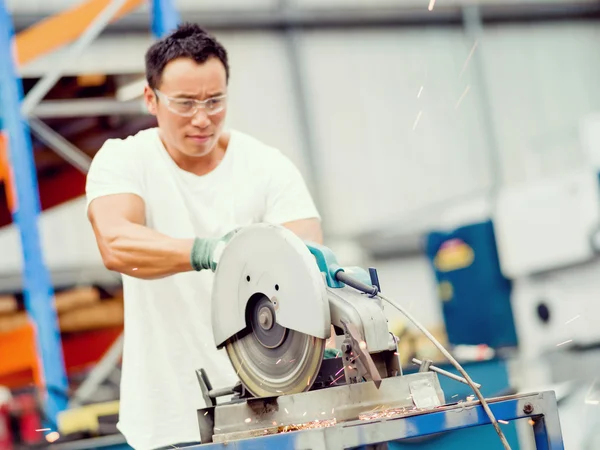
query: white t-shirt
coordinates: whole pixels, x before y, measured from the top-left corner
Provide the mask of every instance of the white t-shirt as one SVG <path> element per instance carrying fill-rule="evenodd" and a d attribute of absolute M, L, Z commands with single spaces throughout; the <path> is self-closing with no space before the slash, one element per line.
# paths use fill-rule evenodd
<path fill-rule="evenodd" d="M 159 138 L 157 128 L 142 131 L 124 140 L 112 139 L 105 143 L 94 158 L 87 177 L 86 195 L 88 204 L 97 197 L 121 193 L 137 194 L 145 201 L 147 226 L 174 238 L 220 237 L 235 228 L 258 222 L 281 223 L 300 219 L 320 217 L 298 169 L 279 151 L 241 132 L 232 130 L 229 146 L 221 163 L 211 172 L 203 176 L 198 176 L 180 169 L 170 157 Z M 183 273 L 156 280 L 142 280 L 124 275 L 125 333 L 121 388 L 119 428 L 131 446 L 138 450 L 147 450 L 178 443 L 200 441 L 196 410 L 205 406 L 195 372 L 199 368 L 205 368 L 214 388 L 233 386 L 238 380 L 225 352 L 216 350 L 212 333 L 210 305 L 213 273 L 209 271 Z"/>

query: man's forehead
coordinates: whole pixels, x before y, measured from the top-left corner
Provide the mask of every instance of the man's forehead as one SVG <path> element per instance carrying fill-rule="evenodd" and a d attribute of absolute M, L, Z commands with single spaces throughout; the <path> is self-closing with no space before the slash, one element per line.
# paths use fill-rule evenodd
<path fill-rule="evenodd" d="M 224 66 L 218 59 L 212 58 L 203 63 L 198 63 L 188 58 L 181 58 L 168 63 L 163 71 L 161 79 L 161 90 L 168 90 L 171 95 L 177 94 L 198 95 L 208 92 L 214 94 L 224 92 L 226 88 L 226 75 Z"/>

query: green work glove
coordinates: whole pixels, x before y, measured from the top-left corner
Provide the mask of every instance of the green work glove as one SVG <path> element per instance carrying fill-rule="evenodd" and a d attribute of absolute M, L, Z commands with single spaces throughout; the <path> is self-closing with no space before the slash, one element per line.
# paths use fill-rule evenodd
<path fill-rule="evenodd" d="M 217 252 L 220 252 L 237 232 L 238 229 L 232 231 L 220 238 L 196 238 L 193 245 L 190 258 L 191 258 L 191 264 L 194 270 L 198 271 L 210 269 L 214 272 L 217 266 L 216 260 Z"/>
<path fill-rule="evenodd" d="M 341 351 L 335 348 L 326 348 L 324 352 L 324 359 L 333 359 L 341 356 Z"/>

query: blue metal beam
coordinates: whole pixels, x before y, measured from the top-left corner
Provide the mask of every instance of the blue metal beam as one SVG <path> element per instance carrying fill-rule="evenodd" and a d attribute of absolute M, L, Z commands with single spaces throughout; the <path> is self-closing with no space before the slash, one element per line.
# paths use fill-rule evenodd
<path fill-rule="evenodd" d="M 180 15 L 175 7 L 173 0 L 150 0 L 151 2 L 152 19 L 151 28 L 155 37 L 161 38 L 163 37 L 175 29 L 181 21 Z"/>
<path fill-rule="evenodd" d="M 6 8 L 4 0 L 0 0 L 0 113 L 3 127 L 9 138 L 8 153 L 13 173 L 14 189 L 16 196 L 16 206 L 12 213 L 14 222 L 19 229 L 23 256 L 23 286 L 26 309 L 35 326 L 37 342 L 37 352 L 44 381 L 43 392 L 45 414 L 50 426 L 55 426 L 58 413 L 66 408 L 68 400 L 67 395 L 68 384 L 64 364 L 58 321 L 54 303 L 54 293 L 50 275 L 44 260 L 38 226 L 38 220 L 40 209 L 36 170 L 32 150 L 31 138 L 28 126 L 21 113 L 20 107 L 23 96 L 22 84 L 15 67 L 14 48 L 14 32 L 11 18 Z"/>

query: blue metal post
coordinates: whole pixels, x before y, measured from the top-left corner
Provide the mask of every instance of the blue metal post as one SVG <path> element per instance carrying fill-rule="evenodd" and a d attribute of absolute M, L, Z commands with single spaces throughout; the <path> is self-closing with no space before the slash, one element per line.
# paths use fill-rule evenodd
<path fill-rule="evenodd" d="M 68 384 L 64 364 L 59 327 L 55 308 L 53 287 L 49 272 L 44 261 L 38 226 L 38 217 L 40 212 L 39 195 L 31 139 L 27 123 L 21 113 L 20 107 L 23 96 L 21 80 L 17 73 L 13 56 L 14 40 L 14 32 L 11 18 L 6 8 L 4 0 L 0 0 L 0 99 L 0 114 L 4 128 L 9 138 L 8 153 L 11 164 L 16 198 L 15 209 L 12 213 L 14 222 L 19 228 L 23 257 L 23 283 L 26 309 L 35 326 L 37 342 L 37 352 L 43 372 L 44 384 L 43 388 L 45 413 L 50 426 L 55 426 L 58 413 L 66 408 L 68 400 L 67 395 Z"/>
<path fill-rule="evenodd" d="M 151 0 L 152 20 L 151 28 L 154 35 L 159 38 L 163 37 L 175 29 L 181 21 L 180 15 L 175 7 L 173 0 Z"/>

